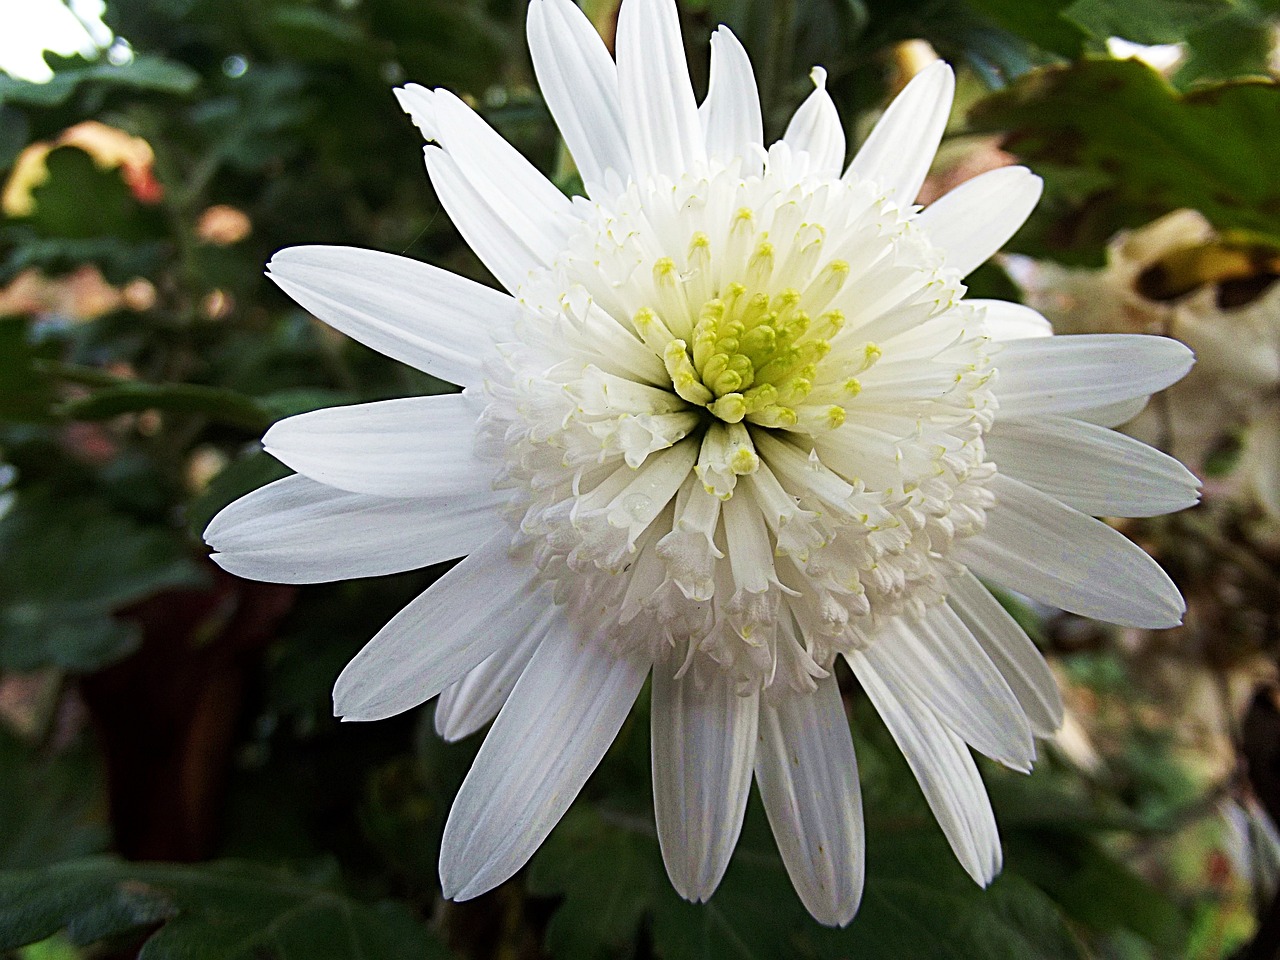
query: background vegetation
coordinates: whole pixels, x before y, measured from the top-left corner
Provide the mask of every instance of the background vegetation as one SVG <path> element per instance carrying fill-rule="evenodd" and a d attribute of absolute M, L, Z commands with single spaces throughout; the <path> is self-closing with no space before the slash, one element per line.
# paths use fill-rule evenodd
<path fill-rule="evenodd" d="M 255 442 L 273 419 L 317 407 L 449 389 L 321 327 L 263 279 L 262 265 L 278 247 L 312 242 L 360 245 L 406 254 L 488 280 L 438 205 L 422 169 L 420 139 L 389 91 L 405 79 L 454 89 L 568 191 L 578 184 L 531 77 L 519 0 L 110 0 L 105 19 L 120 40 L 97 60 L 59 60 L 47 85 L 0 77 L 0 497 L 0 951 L 23 960 L 291 958 L 931 958 L 1266 958 L 1279 948 L 1280 709 L 1275 696 L 1280 522 L 1237 476 L 1250 437 L 1225 416 L 1199 468 L 1209 481 L 1205 505 L 1182 517 L 1125 526 L 1171 570 L 1192 602 L 1187 628 L 1149 637 L 1011 603 L 1052 657 L 1068 694 L 1068 728 L 1028 779 L 983 766 L 1004 838 L 1007 868 L 988 892 L 975 888 L 953 860 L 900 756 L 853 684 L 846 684 L 867 802 L 868 880 L 861 914 L 842 932 L 818 928 L 795 899 L 756 802 L 722 888 L 705 907 L 680 902 L 664 877 L 652 823 L 645 697 L 580 799 L 526 871 L 466 905 L 441 902 L 435 864 L 444 816 L 480 739 L 444 746 L 431 731 L 431 706 L 376 725 L 339 725 L 330 715 L 329 689 L 344 662 L 441 569 L 302 589 L 234 580 L 208 562 L 198 534 L 221 505 L 285 472 Z M 1218 233 L 1137 290 L 1158 308 L 1206 291 L 1236 290 L 1235 307 L 1258 307 L 1280 271 L 1280 93 L 1273 79 L 1276 0 L 689 0 L 682 7 L 695 86 L 704 91 L 710 30 L 727 22 L 754 56 L 772 137 L 809 89 L 808 68 L 822 63 L 854 143 L 923 55 L 922 39 L 961 70 L 961 101 L 931 191 L 1016 155 L 1048 180 L 1047 201 L 1009 249 L 1023 255 L 973 275 L 976 294 L 1021 297 L 1009 275 L 1043 277 L 1044 261 L 1099 269 L 1113 235 L 1185 206 L 1200 210 Z M 1183 43 L 1181 61 L 1165 73 L 1107 52 L 1113 35 L 1141 44 Z M 616 12 L 613 0 L 585 0 L 606 37 Z M 1242 335 L 1225 312 L 1214 320 L 1228 339 Z"/>

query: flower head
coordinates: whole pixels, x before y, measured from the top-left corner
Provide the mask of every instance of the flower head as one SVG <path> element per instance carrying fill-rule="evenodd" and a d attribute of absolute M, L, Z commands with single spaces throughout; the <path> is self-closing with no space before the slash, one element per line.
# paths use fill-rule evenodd
<path fill-rule="evenodd" d="M 595 768 L 651 673 L 654 781 L 659 838 L 672 883 L 689 900 L 712 895 L 738 836 L 753 771 L 787 868 L 805 905 L 822 923 L 847 923 L 862 893 L 863 840 L 856 760 L 833 668 L 844 656 L 906 755 L 962 864 L 982 884 L 1000 868 L 1000 843 L 969 746 L 1017 770 L 1031 767 L 1035 735 L 1053 732 L 1062 712 L 1052 677 L 1032 644 L 973 574 L 1074 611 L 1147 627 L 1178 623 L 1183 604 L 1174 586 L 1145 553 L 1091 515 L 1150 515 L 1194 503 L 1197 484 L 1174 460 L 1107 429 L 1189 368 L 1190 352 L 1174 341 L 1133 335 L 1053 339 L 1044 318 L 1015 304 L 966 300 L 963 277 L 1009 239 L 1039 198 L 1039 178 L 1016 166 L 981 175 L 921 212 L 913 205 L 950 111 L 953 76 L 943 63 L 923 71 L 894 103 L 847 168 L 845 137 L 821 69 L 781 140 L 765 149 L 755 78 L 744 49 L 725 27 L 713 35 L 709 96 L 696 105 L 671 0 L 624 0 L 619 17 L 616 62 L 570 0 L 533 0 L 528 33 L 539 84 L 582 174 L 589 198 L 567 199 L 451 93 L 408 86 L 397 94 L 427 138 L 426 165 L 444 207 L 506 293 L 400 257 L 347 248 L 295 247 L 272 259 L 272 279 L 318 317 L 383 352 L 464 387 L 463 393 L 316 411 L 276 424 L 263 443 L 298 473 L 230 505 L 206 531 L 224 568 L 248 576 L 302 583 L 384 573 L 466 557 L 387 625 L 341 674 L 334 693 L 337 714 L 357 721 L 391 716 L 440 693 L 435 722 L 452 739 L 496 720 L 450 813 L 440 867 L 446 896 L 468 899 L 504 881 L 527 861 Z"/>

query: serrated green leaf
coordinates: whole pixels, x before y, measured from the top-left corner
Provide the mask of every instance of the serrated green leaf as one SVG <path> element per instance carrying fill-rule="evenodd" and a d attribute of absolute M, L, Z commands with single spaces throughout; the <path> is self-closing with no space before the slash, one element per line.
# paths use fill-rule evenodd
<path fill-rule="evenodd" d="M 11 949 L 41 940 L 64 928 L 74 943 L 85 944 L 163 924 L 145 943 L 139 955 L 140 960 L 347 960 L 443 960 L 449 953 L 431 933 L 403 907 L 390 903 L 362 904 L 325 885 L 253 864 L 232 861 L 191 866 L 160 864 L 128 864 L 105 858 L 69 862 L 41 870 L 0 873 L 0 949 Z"/>
<path fill-rule="evenodd" d="M 1216 227 L 1280 241 L 1280 170 L 1272 161 L 1273 144 L 1280 139 L 1280 85 L 1273 82 L 1239 81 L 1178 94 L 1158 72 L 1138 61 L 1091 60 L 1069 66 L 1042 69 L 980 102 L 969 114 L 974 130 L 1006 133 L 1005 146 L 1046 177 L 1050 193 L 1028 229 L 1021 232 L 1012 247 L 1038 255 L 1067 259 L 1099 251 L 1116 230 L 1140 225 L 1182 206 L 1200 210 Z"/>
<path fill-rule="evenodd" d="M 1051 900 L 1025 880 L 1006 871 L 986 891 L 979 888 L 958 868 L 945 841 L 936 833 L 889 832 L 881 830 L 868 833 L 868 878 L 859 914 L 846 929 L 821 933 L 817 938 L 823 956 L 847 956 L 878 960 L 906 957 L 937 960 L 1084 960 L 1084 947 L 1071 932 Z"/>
<path fill-rule="evenodd" d="M 1186 39 L 1187 57 L 1173 76 L 1174 83 L 1183 90 L 1196 83 L 1228 80 L 1246 76 L 1266 77 L 1270 74 L 1269 60 L 1273 43 L 1273 25 L 1269 18 L 1242 5 L 1227 15 L 1190 33 Z"/>
<path fill-rule="evenodd" d="M 130 518 L 110 512 L 104 504 L 90 499 L 62 499 L 44 490 L 23 491 L 0 523 L 0 669 L 28 670 L 49 665 L 80 671 L 93 670 L 126 654 L 135 646 L 137 634 L 131 626 L 112 619 L 113 611 L 164 589 L 202 584 L 205 577 L 179 538 L 166 529 L 144 527 Z"/>
<path fill-rule="evenodd" d="M 569 812 L 537 855 L 529 875 L 529 888 L 535 894 L 564 896 L 564 901 L 549 922 L 546 938 L 547 948 L 557 960 L 588 960 L 615 955 L 635 938 L 636 929 L 655 898 L 653 851 L 657 839 L 608 824 L 595 810 L 580 807 Z"/>
<path fill-rule="evenodd" d="M 1062 16 L 1096 38 L 1104 39 L 1115 36 L 1140 44 L 1169 44 L 1183 41 L 1189 33 L 1229 13 L 1233 6 L 1231 0 L 1127 0 L 1123 4 L 1110 0 L 1075 0 L 1062 10 Z"/>

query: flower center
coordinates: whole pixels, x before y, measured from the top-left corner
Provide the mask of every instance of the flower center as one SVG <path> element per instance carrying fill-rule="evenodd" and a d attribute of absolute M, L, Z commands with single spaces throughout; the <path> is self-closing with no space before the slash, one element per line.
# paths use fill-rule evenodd
<path fill-rule="evenodd" d="M 805 687 L 829 668 L 836 653 L 868 643 L 877 621 L 941 601 L 954 566 L 947 558 L 952 541 L 981 531 L 989 503 L 983 436 L 991 421 L 990 373 L 980 314 L 960 301 L 963 289 L 903 213 L 863 183 L 809 180 L 783 164 L 760 177 L 742 178 L 732 168 L 664 183 L 633 184 L 610 205 L 597 205 L 554 266 L 521 288 L 525 317 L 493 378 L 477 451 L 503 461 L 498 482 L 513 490 L 513 523 L 561 602 L 602 629 L 602 642 L 646 648 L 651 656 L 726 670 L 746 687 Z"/>

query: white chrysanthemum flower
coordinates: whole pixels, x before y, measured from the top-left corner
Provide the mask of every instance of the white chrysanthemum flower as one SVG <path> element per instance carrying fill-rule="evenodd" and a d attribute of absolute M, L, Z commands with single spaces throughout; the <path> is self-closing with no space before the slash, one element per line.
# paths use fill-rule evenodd
<path fill-rule="evenodd" d="M 389 573 L 466 557 L 387 625 L 341 674 L 334 693 L 336 713 L 351 721 L 386 718 L 440 694 L 435 720 L 444 737 L 462 737 L 497 717 L 453 807 L 444 836 L 440 871 L 446 897 L 472 898 L 514 875 L 542 842 L 597 765 L 651 673 L 653 773 L 659 840 L 674 887 L 691 901 L 713 894 L 738 836 L 753 770 L 784 860 L 803 903 L 821 923 L 845 924 L 855 913 L 863 885 L 863 834 L 855 754 L 833 669 L 843 655 L 901 747 L 965 870 L 985 885 L 1001 865 L 995 821 L 969 747 L 1022 771 L 1062 717 L 1054 681 L 1035 648 L 974 574 L 1073 612 L 1151 628 L 1179 622 L 1179 592 L 1147 554 L 1091 515 L 1145 516 L 1194 503 L 1197 482 L 1171 458 L 1107 429 L 1190 367 L 1190 351 L 1172 340 L 1141 336 L 1052 337 L 1042 317 L 1015 304 L 964 300 L 963 276 L 1007 241 L 1038 200 L 1041 181 L 1021 167 L 996 170 L 967 183 L 922 212 L 911 206 L 944 130 L 954 83 L 945 64 L 924 70 L 897 99 L 846 170 L 844 134 L 821 70 L 781 141 L 765 150 L 756 85 L 745 50 L 726 28 L 713 35 L 709 96 L 695 105 L 672 0 L 624 0 L 619 17 L 616 62 L 571 0 L 534 0 L 528 15 L 532 58 L 545 97 L 583 176 L 589 198 L 567 199 L 454 95 L 409 85 L 398 95 L 427 137 L 426 164 L 442 203 L 505 294 L 399 256 L 347 248 L 293 247 L 272 259 L 272 279 L 318 317 L 379 351 L 464 387 L 463 393 L 315 411 L 276 424 L 263 443 L 298 473 L 228 506 L 206 531 L 225 569 L 254 578 L 301 583 Z"/>

